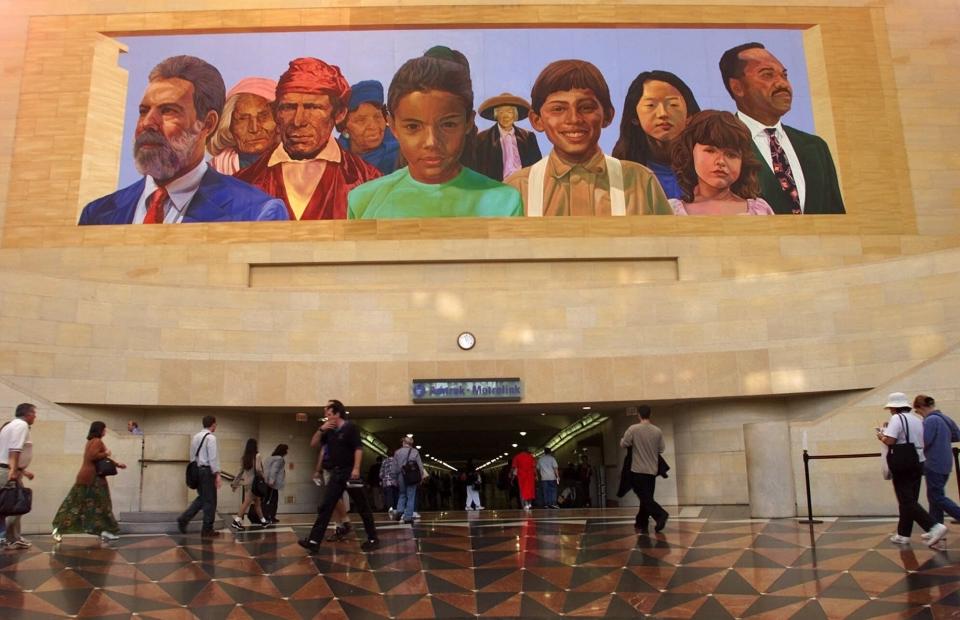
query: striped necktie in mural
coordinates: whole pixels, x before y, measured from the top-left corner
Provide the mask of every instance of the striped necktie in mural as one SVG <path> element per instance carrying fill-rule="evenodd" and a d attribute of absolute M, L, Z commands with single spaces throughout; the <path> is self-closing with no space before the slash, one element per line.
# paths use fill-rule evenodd
<path fill-rule="evenodd" d="M 788 194 L 792 203 L 792 213 L 797 214 L 803 214 L 800 203 L 799 195 L 791 168 L 785 153 L 776 135 L 776 128 L 765 128 L 769 141 L 772 158 L 772 165 L 773 171 L 783 191 Z"/>

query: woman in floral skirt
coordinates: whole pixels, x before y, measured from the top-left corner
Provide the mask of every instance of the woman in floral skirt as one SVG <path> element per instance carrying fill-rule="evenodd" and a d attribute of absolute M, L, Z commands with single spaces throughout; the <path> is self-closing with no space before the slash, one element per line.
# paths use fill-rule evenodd
<path fill-rule="evenodd" d="M 99 534 L 104 541 L 116 540 L 119 527 L 112 511 L 112 503 L 106 478 L 97 475 L 96 462 L 111 456 L 102 439 L 106 429 L 105 422 L 96 421 L 91 424 L 83 456 L 83 462 L 77 475 L 75 483 L 61 505 L 53 521 L 53 539 L 59 543 L 65 533 L 84 533 Z M 126 464 L 115 462 L 117 468 L 125 468 Z"/>

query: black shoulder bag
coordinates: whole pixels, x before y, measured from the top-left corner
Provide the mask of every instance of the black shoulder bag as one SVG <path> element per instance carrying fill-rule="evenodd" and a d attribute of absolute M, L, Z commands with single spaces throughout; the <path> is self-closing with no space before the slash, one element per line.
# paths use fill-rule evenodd
<path fill-rule="evenodd" d="M 211 434 L 207 433 L 202 439 L 193 459 L 187 466 L 185 476 L 186 485 L 191 489 L 197 489 L 200 481 L 200 473 L 197 461 L 200 452 L 207 437 Z"/>
<path fill-rule="evenodd" d="M 920 469 L 920 465 L 919 456 L 915 446 L 910 439 L 908 423 L 903 414 L 897 414 L 901 420 L 901 424 L 905 433 L 905 443 L 901 444 L 898 443 L 890 446 L 887 456 L 887 460 L 890 471 L 894 474 L 906 474 L 911 473 Z"/>

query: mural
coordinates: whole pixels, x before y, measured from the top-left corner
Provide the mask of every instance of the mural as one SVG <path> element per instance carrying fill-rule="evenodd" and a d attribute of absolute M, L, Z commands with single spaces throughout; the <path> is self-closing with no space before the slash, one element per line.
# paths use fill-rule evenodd
<path fill-rule="evenodd" d="M 80 225 L 326 219 L 668 215 L 750 215 L 844 213 L 833 159 L 824 141 L 813 134 L 801 34 L 786 30 L 512 29 L 186 35 L 126 38 L 131 53 L 122 60 L 130 74 L 120 190 L 84 206 Z M 685 42 L 683 55 L 669 53 L 681 36 Z"/>

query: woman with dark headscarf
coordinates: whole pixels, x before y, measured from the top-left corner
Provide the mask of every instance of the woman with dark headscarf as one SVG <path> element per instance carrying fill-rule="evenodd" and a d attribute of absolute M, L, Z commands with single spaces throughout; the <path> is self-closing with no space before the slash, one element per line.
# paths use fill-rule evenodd
<path fill-rule="evenodd" d="M 660 70 L 641 72 L 630 85 L 625 99 L 620 127 L 620 136 L 612 152 L 613 157 L 642 164 L 653 171 L 663 188 L 667 198 L 680 198 L 680 189 L 671 166 L 670 145 L 685 127 L 689 118 L 701 110 L 690 88 L 675 74 Z"/>
<path fill-rule="evenodd" d="M 119 526 L 112 512 L 112 503 L 106 477 L 97 473 L 97 462 L 110 457 L 111 453 L 102 440 L 107 426 L 101 421 L 95 421 L 90 426 L 84 451 L 82 464 L 73 486 L 57 512 L 53 521 L 53 539 L 59 543 L 65 533 L 84 533 L 99 534 L 104 543 L 118 538 Z M 117 468 L 126 468 L 125 464 L 114 461 Z"/>

